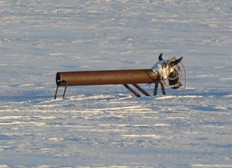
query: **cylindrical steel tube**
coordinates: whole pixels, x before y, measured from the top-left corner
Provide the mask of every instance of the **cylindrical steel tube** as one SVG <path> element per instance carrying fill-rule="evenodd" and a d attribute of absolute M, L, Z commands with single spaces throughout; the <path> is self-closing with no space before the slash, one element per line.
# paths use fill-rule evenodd
<path fill-rule="evenodd" d="M 96 85 L 117 84 L 123 84 L 144 83 L 153 83 L 158 81 L 159 79 L 158 74 L 157 72 L 153 72 L 152 69 L 137 69 L 133 70 L 118 70 L 98 71 L 87 71 L 67 72 L 57 72 L 56 76 L 56 80 L 57 86 L 61 86 L 68 85 L 66 86 L 86 85 Z"/>

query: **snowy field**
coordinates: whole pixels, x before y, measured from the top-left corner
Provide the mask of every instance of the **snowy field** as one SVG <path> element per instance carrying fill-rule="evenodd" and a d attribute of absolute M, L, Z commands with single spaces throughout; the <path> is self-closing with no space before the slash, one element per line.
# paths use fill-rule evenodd
<path fill-rule="evenodd" d="M 0 168 L 17 167 L 34 167 L 38 168 L 63 167 L 118 167 L 122 168 L 151 167 L 159 167 L 227 168 L 232 167 L 232 50 L 232 0 L 162 0 L 93 0 L 0 0 L 0 72 L 1 76 L 0 89 Z M 158 96 L 136 98 L 122 86 L 104 86 L 72 87 L 68 88 L 65 99 L 61 99 L 61 88 L 58 100 L 53 99 L 55 88 L 55 75 L 57 71 L 128 69 L 150 68 L 155 63 L 160 52 L 164 52 L 164 57 L 168 58 L 174 55 L 184 57 L 183 61 L 187 72 L 187 94 L 183 96 L 183 89 L 175 90 L 167 89 L 168 95 L 164 96 L 159 92 Z M 154 88 L 144 85 L 151 93 Z"/>

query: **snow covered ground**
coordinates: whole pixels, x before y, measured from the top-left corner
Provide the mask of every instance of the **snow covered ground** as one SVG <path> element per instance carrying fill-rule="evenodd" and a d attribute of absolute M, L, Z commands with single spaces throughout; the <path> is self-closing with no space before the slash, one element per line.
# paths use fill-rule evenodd
<path fill-rule="evenodd" d="M 1 77 L 0 88 L 0 167 L 124 167 L 192 167 L 196 168 L 207 167 L 232 167 L 232 63 L 232 5 L 231 0 L 201 0 L 165 0 L 161 1 L 149 0 L 97 0 L 93 1 L 69 0 L 0 0 L 0 70 Z M 99 86 L 77 87 L 68 88 L 66 98 L 54 100 L 55 84 L 55 75 L 57 71 L 124 69 L 149 68 L 155 63 L 160 52 L 164 52 L 164 57 L 183 56 L 187 74 L 187 94 L 183 96 L 183 89 L 177 90 L 167 90 L 169 95 L 163 96 L 135 98 L 122 86 Z M 147 87 L 148 91 L 152 92 L 152 88 Z"/>

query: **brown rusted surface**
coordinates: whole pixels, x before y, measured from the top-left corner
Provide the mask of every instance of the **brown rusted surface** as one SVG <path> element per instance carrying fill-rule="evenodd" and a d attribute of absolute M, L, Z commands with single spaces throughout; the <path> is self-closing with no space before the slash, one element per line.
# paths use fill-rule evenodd
<path fill-rule="evenodd" d="M 151 83 L 158 82 L 158 73 L 154 72 L 150 69 L 140 69 L 136 70 L 119 70 L 99 71 L 88 71 L 68 72 L 57 72 L 56 76 L 56 80 L 57 86 L 69 86 L 88 85 L 97 85 L 118 84 L 132 84 L 137 83 L 135 84 L 142 83 Z"/>
<path fill-rule="evenodd" d="M 131 84 L 137 89 L 145 95 L 150 97 L 150 94 L 146 92 L 143 88 L 142 88 L 137 84 L 146 83 L 156 83 L 158 84 L 160 82 L 158 72 L 153 72 L 153 70 L 151 69 L 135 69 L 133 70 L 117 70 L 95 71 L 84 71 L 62 72 L 57 72 L 56 77 L 56 81 L 57 87 L 55 92 L 55 96 L 54 98 L 56 99 L 59 85 L 60 86 L 64 86 L 65 88 L 63 93 L 63 97 L 64 99 L 67 87 L 67 86 L 71 86 L 92 85 L 101 85 L 118 84 L 122 84 L 136 96 L 141 97 L 134 89 L 129 86 L 129 84 Z"/>

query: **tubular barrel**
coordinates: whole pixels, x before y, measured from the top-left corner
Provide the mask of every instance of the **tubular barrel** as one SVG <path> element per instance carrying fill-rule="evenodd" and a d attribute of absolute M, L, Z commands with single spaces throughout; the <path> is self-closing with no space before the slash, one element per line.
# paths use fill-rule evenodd
<path fill-rule="evenodd" d="M 133 70 L 118 70 L 98 71 L 83 71 L 63 72 L 57 72 L 56 77 L 56 82 L 57 86 L 71 86 L 90 85 L 97 85 L 118 84 L 125 84 L 152 83 L 157 82 L 159 81 L 159 77 L 157 72 L 152 71 L 152 69 L 135 69 Z"/>

